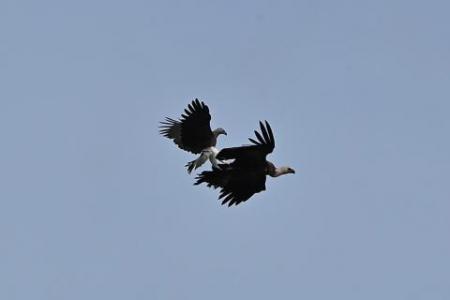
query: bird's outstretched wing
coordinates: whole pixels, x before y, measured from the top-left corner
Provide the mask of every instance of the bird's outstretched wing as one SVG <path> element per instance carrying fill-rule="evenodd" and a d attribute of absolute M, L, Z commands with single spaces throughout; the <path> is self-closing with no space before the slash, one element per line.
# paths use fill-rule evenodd
<path fill-rule="evenodd" d="M 196 154 L 200 153 L 203 149 L 213 146 L 213 134 L 210 125 L 211 116 L 210 116 L 208 107 L 205 103 L 195 99 L 186 109 L 179 120 L 175 120 L 171 118 L 166 118 L 164 122 L 161 122 L 160 130 L 160 134 L 168 138 L 173 140 L 178 147 L 182 149 Z"/>
<path fill-rule="evenodd" d="M 254 145 L 247 145 L 238 147 L 226 148 L 222 149 L 217 155 L 217 159 L 222 160 L 234 159 L 235 161 L 231 164 L 235 167 L 247 167 L 265 164 L 266 160 L 266 156 L 274 150 L 275 146 L 275 141 L 273 133 L 269 123 L 265 120 L 265 124 L 259 121 L 261 133 L 255 130 L 256 139 L 249 138 L 250 142 Z"/>

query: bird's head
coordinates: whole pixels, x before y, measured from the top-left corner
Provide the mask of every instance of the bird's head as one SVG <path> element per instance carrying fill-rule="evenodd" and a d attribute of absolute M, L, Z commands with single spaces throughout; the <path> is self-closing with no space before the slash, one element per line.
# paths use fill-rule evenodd
<path fill-rule="evenodd" d="M 287 167 L 287 173 L 295 174 L 295 170 L 293 168 L 289 167 Z"/>
<path fill-rule="evenodd" d="M 293 168 L 286 166 L 282 166 L 284 167 L 273 168 L 271 171 L 270 169 L 268 174 L 273 177 L 277 177 L 288 174 L 295 174 L 295 170 Z"/>
<path fill-rule="evenodd" d="M 227 135 L 226 131 L 222 128 L 218 128 L 214 130 L 214 134 L 217 136 L 221 135 L 219 134 Z"/>

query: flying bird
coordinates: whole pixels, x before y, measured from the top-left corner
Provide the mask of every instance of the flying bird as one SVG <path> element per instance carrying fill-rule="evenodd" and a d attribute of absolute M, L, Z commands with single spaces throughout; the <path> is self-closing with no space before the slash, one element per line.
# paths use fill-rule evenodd
<path fill-rule="evenodd" d="M 249 138 L 251 145 L 245 145 L 240 147 L 226 148 L 222 149 L 216 157 L 219 160 L 227 160 L 234 159 L 230 164 L 220 164 L 220 168 L 213 167 L 213 171 L 205 171 L 201 173 L 196 177 L 197 181 L 193 184 L 198 185 L 202 183 L 206 183 L 208 187 L 221 188 L 219 199 L 222 199 L 222 204 L 235 205 L 247 200 L 255 194 L 265 190 L 266 176 L 277 177 L 286 174 L 295 173 L 295 170 L 287 166 L 281 167 L 277 167 L 271 162 L 266 160 L 266 156 L 274 151 L 275 145 L 275 141 L 273 133 L 269 124 L 266 120 L 264 125 L 261 121 L 260 126 L 261 133 L 255 130 L 256 139 Z"/>
<path fill-rule="evenodd" d="M 161 122 L 160 132 L 163 136 L 173 140 L 176 145 L 181 149 L 196 154 L 201 154 L 198 158 L 187 163 L 186 166 L 189 173 L 201 166 L 209 159 L 215 168 L 220 168 L 216 156 L 219 152 L 216 146 L 218 136 L 222 134 L 227 135 L 226 131 L 222 127 L 211 131 L 210 123 L 211 117 L 208 106 L 203 102 L 195 98 L 184 111 L 179 120 L 175 120 L 166 116 L 165 121 Z"/>

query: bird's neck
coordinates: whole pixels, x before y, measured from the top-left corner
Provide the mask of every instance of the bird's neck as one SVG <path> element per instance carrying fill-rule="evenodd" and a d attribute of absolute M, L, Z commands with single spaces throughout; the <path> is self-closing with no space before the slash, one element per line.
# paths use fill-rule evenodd
<path fill-rule="evenodd" d="M 219 133 L 221 132 L 217 129 L 213 130 L 212 132 L 215 138 L 216 136 L 216 138 L 222 133 Z"/>

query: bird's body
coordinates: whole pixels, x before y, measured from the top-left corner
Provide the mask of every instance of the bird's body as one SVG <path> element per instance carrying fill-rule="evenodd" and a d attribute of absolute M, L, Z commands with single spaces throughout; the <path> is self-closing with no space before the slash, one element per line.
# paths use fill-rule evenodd
<path fill-rule="evenodd" d="M 186 165 L 189 173 L 200 166 L 209 159 L 213 165 L 217 165 L 216 156 L 218 151 L 215 147 L 217 143 L 218 135 L 227 133 L 221 127 L 211 131 L 210 122 L 211 118 L 208 107 L 205 103 L 195 99 L 186 109 L 179 120 L 175 120 L 167 117 L 164 122 L 161 122 L 160 133 L 167 138 L 172 139 L 179 148 L 194 154 L 201 154 L 197 159 L 190 162 Z"/>
<path fill-rule="evenodd" d="M 266 160 L 266 156 L 272 152 L 275 146 L 275 142 L 272 130 L 268 122 L 264 123 L 260 122 L 261 134 L 255 130 L 256 139 L 248 139 L 254 144 L 238 147 L 226 148 L 219 152 L 215 159 L 222 160 L 227 160 L 234 159 L 230 164 L 220 164 L 220 168 L 215 168 L 211 171 L 205 171 L 198 175 L 196 185 L 206 183 L 208 187 L 221 188 L 219 199 L 223 199 L 222 204 L 235 205 L 247 200 L 256 193 L 266 190 L 266 176 L 276 177 L 290 173 L 295 173 L 295 171 L 289 167 L 282 167 L 278 168 L 272 163 Z"/>
<path fill-rule="evenodd" d="M 186 165 L 188 167 L 188 171 L 191 172 L 192 170 L 197 168 L 202 165 L 208 160 L 209 160 L 212 165 L 216 168 L 220 168 L 219 163 L 219 162 L 216 158 L 216 157 L 219 152 L 219 151 L 216 147 L 212 146 L 211 147 L 205 148 L 197 159 L 190 162 Z"/>

